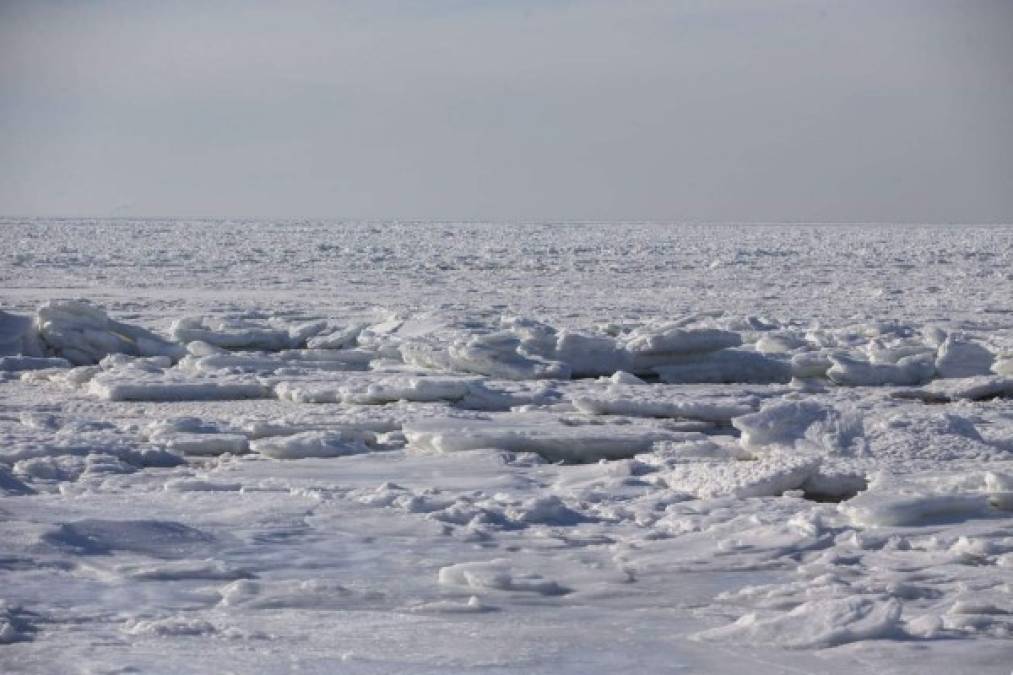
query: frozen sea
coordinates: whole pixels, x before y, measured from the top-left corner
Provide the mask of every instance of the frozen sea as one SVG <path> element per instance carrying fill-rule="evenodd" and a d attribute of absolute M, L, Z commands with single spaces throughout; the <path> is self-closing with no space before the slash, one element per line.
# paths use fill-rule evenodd
<path fill-rule="evenodd" d="M 1013 667 L 1013 226 L 347 222 L 343 221 L 2 219 L 0 223 L 0 671 L 15 673 L 870 673 L 1009 673 Z"/>

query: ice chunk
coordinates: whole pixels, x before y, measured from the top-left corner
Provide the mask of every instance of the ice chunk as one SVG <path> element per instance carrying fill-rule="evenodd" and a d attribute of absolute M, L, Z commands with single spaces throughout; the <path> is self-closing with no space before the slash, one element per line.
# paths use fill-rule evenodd
<path fill-rule="evenodd" d="M 447 349 L 424 340 L 413 340 L 402 343 L 399 347 L 399 357 L 407 364 L 418 368 L 449 371 L 454 370 L 454 365 Z"/>
<path fill-rule="evenodd" d="M 193 378 L 174 370 L 159 374 L 140 374 L 126 375 L 115 372 L 95 376 L 87 383 L 87 390 L 97 397 L 112 401 L 199 401 L 273 398 L 273 391 L 256 380 Z"/>
<path fill-rule="evenodd" d="M 186 350 L 189 356 L 202 357 L 223 354 L 227 354 L 228 350 L 200 340 L 196 340 L 186 344 Z"/>
<path fill-rule="evenodd" d="M 828 647 L 860 641 L 900 636 L 901 603 L 893 598 L 856 596 L 846 598 L 807 601 L 788 612 L 768 617 L 755 613 L 747 614 L 730 625 L 698 633 L 694 637 L 698 639 L 790 648 L 807 648 Z"/>
<path fill-rule="evenodd" d="M 360 438 L 344 431 L 308 431 L 289 436 L 261 438 L 250 442 L 250 449 L 254 452 L 276 459 L 296 459 L 316 457 L 336 457 L 367 452 L 368 448 Z"/>
<path fill-rule="evenodd" d="M 610 377 L 605 380 L 613 384 L 622 385 L 644 385 L 646 382 L 632 373 L 620 370 L 616 372 Z"/>
<path fill-rule="evenodd" d="M 333 327 L 329 326 L 318 334 L 312 337 L 307 341 L 306 346 L 311 349 L 331 349 L 335 350 L 348 349 L 356 346 L 359 335 L 367 324 L 356 323 L 340 327 Z"/>
<path fill-rule="evenodd" d="M 590 520 L 582 514 L 566 505 L 560 498 L 554 495 L 546 495 L 525 500 L 506 509 L 506 516 L 519 523 L 530 524 L 540 524 L 558 526 L 569 526 Z"/>
<path fill-rule="evenodd" d="M 369 381 L 362 381 L 358 385 L 344 385 L 341 390 L 341 399 L 347 404 L 382 404 L 401 400 L 421 402 L 440 401 L 456 401 L 465 397 L 472 386 L 476 386 L 479 380 L 474 378 L 396 376 L 389 376 Z"/>
<path fill-rule="evenodd" d="M 210 635 L 218 632 L 214 626 L 205 620 L 180 615 L 161 619 L 141 620 L 133 620 L 126 623 L 123 628 L 124 632 L 132 636 L 154 636 L 158 637 L 197 636 Z"/>
<path fill-rule="evenodd" d="M 664 382 L 672 384 L 713 383 L 747 383 L 762 384 L 790 382 L 792 374 L 791 365 L 786 361 L 755 352 L 728 349 L 696 357 L 667 365 L 655 367 L 654 370 Z"/>
<path fill-rule="evenodd" d="M 807 449 L 833 452 L 848 449 L 863 437 L 864 429 L 860 416 L 812 401 L 791 401 L 780 403 L 775 402 L 764 407 L 758 412 L 733 419 L 731 424 L 741 431 L 740 441 L 746 450 L 761 451 L 767 446 L 801 447 Z"/>
<path fill-rule="evenodd" d="M 535 452 L 550 460 L 584 462 L 629 457 L 648 450 L 656 440 L 680 440 L 684 434 L 651 428 L 640 428 L 622 425 L 586 424 L 566 424 L 553 415 L 534 413 L 512 413 L 497 416 L 489 420 L 449 418 L 417 421 L 406 424 L 404 430 L 410 448 L 433 452 L 450 452 L 489 448 L 518 452 Z"/>
<path fill-rule="evenodd" d="M 988 349 L 976 342 L 955 339 L 951 336 L 939 347 L 935 365 L 938 376 L 944 378 L 964 378 L 989 374 L 994 361 L 994 356 Z"/>
<path fill-rule="evenodd" d="M 44 355 L 43 347 L 40 342 L 38 334 L 31 317 L 9 313 L 0 309 L 0 356 L 14 356 L 18 355 L 39 357 Z"/>
<path fill-rule="evenodd" d="M 571 331 L 558 331 L 553 327 L 543 322 L 529 317 L 509 316 L 500 316 L 500 323 L 501 328 L 514 334 L 520 341 L 522 349 L 529 353 L 547 356 L 553 353 L 559 347 L 559 334 Z"/>
<path fill-rule="evenodd" d="M 376 352 L 355 349 L 345 350 L 324 350 L 284 350 L 272 353 L 258 352 L 233 352 L 215 353 L 201 356 L 189 355 L 183 358 L 179 364 L 180 369 L 193 373 L 254 373 L 264 375 L 302 372 L 303 371 L 336 371 L 365 370 L 372 359 L 376 357 Z"/>
<path fill-rule="evenodd" d="M 570 331 L 564 330 L 559 333 L 551 358 L 564 363 L 570 368 L 573 377 L 582 377 L 607 376 L 631 367 L 631 354 L 617 343 L 615 339 L 609 336 L 586 335 Z"/>
<path fill-rule="evenodd" d="M 804 340 L 800 337 L 791 333 L 785 332 L 779 332 L 777 333 L 766 333 L 759 338 L 755 344 L 756 351 L 765 354 L 780 354 L 792 352 L 806 345 Z"/>
<path fill-rule="evenodd" d="M 1013 476 L 1008 475 L 995 472 L 989 472 L 985 474 L 984 483 L 985 490 L 988 494 L 988 498 L 991 505 L 998 509 L 1006 511 L 1013 511 Z"/>
<path fill-rule="evenodd" d="M 111 320 L 101 308 L 84 302 L 47 302 L 38 311 L 35 323 L 42 343 L 49 354 L 65 358 L 75 365 L 86 365 L 95 364 L 107 355 L 119 353 L 135 356 L 167 356 L 173 359 L 179 359 L 185 352 L 182 346 L 171 343 L 144 329 Z"/>
<path fill-rule="evenodd" d="M 742 345 L 742 339 L 738 333 L 714 328 L 685 328 L 677 324 L 669 324 L 658 326 L 646 326 L 635 329 L 626 338 L 625 347 L 635 354 L 657 354 L 672 355 L 705 353 Z"/>
<path fill-rule="evenodd" d="M 173 338 L 179 342 L 186 343 L 200 341 L 222 348 L 273 351 L 304 346 L 306 337 L 294 336 L 288 328 L 281 328 L 244 318 L 227 318 L 201 316 L 184 318 L 174 321 L 171 327 Z"/>
<path fill-rule="evenodd" d="M 984 515 L 987 511 L 987 500 L 984 495 L 970 494 L 933 494 L 911 495 L 890 495 L 879 492 L 864 493 L 845 503 L 844 509 L 854 524 L 861 526 L 906 526 L 921 525 L 941 521 L 961 520 Z"/>
<path fill-rule="evenodd" d="M 827 372 L 833 364 L 828 355 L 822 352 L 803 352 L 794 355 L 791 359 L 791 372 L 793 377 L 801 379 L 820 378 L 826 377 Z"/>
<path fill-rule="evenodd" d="M 559 404 L 561 393 L 553 385 L 544 381 L 502 381 L 494 382 L 486 380 L 470 384 L 466 396 L 455 403 L 456 407 L 471 410 L 496 411 L 505 411 L 530 406 L 547 406 Z"/>
<path fill-rule="evenodd" d="M 246 579 L 237 580 L 219 589 L 220 605 L 227 607 L 240 607 L 246 609 L 271 610 L 294 609 L 316 610 L 345 608 L 356 596 L 355 592 L 333 580 L 311 578 L 309 579 L 289 579 L 265 581 Z"/>
<path fill-rule="evenodd" d="M 1003 397 L 1013 397 L 1013 377 L 997 376 L 986 376 L 958 379 L 944 379 L 936 380 L 920 388 L 901 390 L 893 393 L 893 397 L 919 399 L 928 402 L 947 402 L 961 400 L 970 400 L 975 401 Z"/>
<path fill-rule="evenodd" d="M 879 338 L 870 341 L 864 348 L 870 362 L 874 364 L 896 364 L 902 359 L 914 356 L 930 355 L 935 358 L 936 349 L 917 340 L 909 339 L 898 339 L 886 340 Z"/>
<path fill-rule="evenodd" d="M 870 483 L 868 490 L 850 500 L 839 505 L 840 510 L 848 516 L 855 525 L 867 527 L 896 526 L 919 526 L 939 522 L 956 521 L 985 516 L 989 511 L 989 499 L 987 493 L 956 490 L 946 490 L 941 486 L 933 485 L 927 478 L 919 481 L 901 481 L 885 474 L 877 474 Z"/>
<path fill-rule="evenodd" d="M 573 397 L 572 402 L 576 409 L 583 413 L 595 415 L 621 415 L 637 417 L 674 418 L 696 419 L 713 422 L 728 423 L 734 417 L 745 415 L 755 410 L 756 400 L 750 397 L 704 397 L 668 392 L 665 387 L 613 386 L 606 393 L 598 395 L 590 394 Z"/>
<path fill-rule="evenodd" d="M 830 356 L 833 366 L 827 371 L 827 375 L 834 383 L 847 386 L 882 386 L 886 385 L 905 386 L 919 385 L 929 381 L 935 374 L 935 363 L 931 354 L 919 354 L 902 358 L 896 364 L 884 363 L 876 364 L 860 360 L 841 354 L 835 354 Z"/>
<path fill-rule="evenodd" d="M 71 363 L 65 359 L 55 357 L 51 358 L 41 357 L 19 356 L 2 356 L 0 359 L 0 372 L 14 372 L 46 369 L 53 368 L 71 368 Z"/>
<path fill-rule="evenodd" d="M 444 567 L 439 570 L 438 579 L 440 584 L 481 591 L 527 592 L 542 595 L 562 595 L 571 591 L 555 582 L 536 574 L 516 574 L 512 569 L 510 562 L 504 559 L 498 559 L 485 562 L 477 562 L 461 563 Z"/>
<path fill-rule="evenodd" d="M 279 399 L 302 403 L 319 403 L 340 402 L 363 405 L 377 405 L 399 401 L 431 402 L 436 401 L 458 401 L 467 396 L 473 387 L 480 387 L 479 378 L 469 377 L 391 375 L 378 377 L 350 377 L 333 382 L 307 381 L 282 381 L 276 384 L 274 390 Z"/>
<path fill-rule="evenodd" d="M 485 336 L 476 336 L 465 342 L 456 342 L 447 349 L 452 369 L 508 380 L 544 379 L 569 379 L 571 375 L 570 367 L 566 364 L 533 356 L 526 356 L 518 352 L 519 340 L 511 335 L 496 334 Z"/>
<path fill-rule="evenodd" d="M 669 470 L 658 473 L 668 488 L 704 499 L 726 496 L 734 496 L 740 498 L 782 495 L 786 491 L 801 488 L 820 465 L 818 459 L 777 453 L 766 456 L 760 460 L 744 461 L 702 461 L 674 464 Z"/>
<path fill-rule="evenodd" d="M 422 368 L 444 370 L 478 374 L 507 380 L 548 379 L 567 379 L 572 375 L 569 366 L 563 363 L 525 352 L 520 338 L 508 331 L 502 331 L 497 333 L 478 335 L 456 340 L 445 346 L 427 339 L 412 339 L 402 342 L 399 347 L 401 359 L 407 364 Z"/>
<path fill-rule="evenodd" d="M 214 456 L 226 453 L 241 454 L 249 450 L 249 440 L 241 434 L 213 433 L 178 433 L 162 435 L 157 439 L 169 450 L 192 456 Z"/>

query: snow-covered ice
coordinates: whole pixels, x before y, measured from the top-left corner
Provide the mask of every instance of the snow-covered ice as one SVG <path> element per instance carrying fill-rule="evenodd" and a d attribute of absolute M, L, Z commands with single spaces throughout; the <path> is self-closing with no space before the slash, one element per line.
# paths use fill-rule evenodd
<path fill-rule="evenodd" d="M 491 224 L 210 221 L 3 220 L 0 237 L 0 670 L 7 672 L 501 672 L 1009 673 L 1013 626 L 1013 227 L 738 226 L 546 224 Z"/>

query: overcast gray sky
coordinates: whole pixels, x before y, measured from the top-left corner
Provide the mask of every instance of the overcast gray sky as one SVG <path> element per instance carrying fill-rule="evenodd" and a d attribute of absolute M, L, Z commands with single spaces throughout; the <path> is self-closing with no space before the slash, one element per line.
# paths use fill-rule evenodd
<path fill-rule="evenodd" d="M 514 1 L 187 2 L 0 0 L 0 214 L 174 215 L 455 219 L 584 219 L 607 220 L 1013 222 L 1013 2 L 968 0 Z"/>

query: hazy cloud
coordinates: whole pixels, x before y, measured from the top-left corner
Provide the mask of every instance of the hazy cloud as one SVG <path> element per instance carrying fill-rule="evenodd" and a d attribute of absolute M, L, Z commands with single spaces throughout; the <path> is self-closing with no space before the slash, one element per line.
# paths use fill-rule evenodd
<path fill-rule="evenodd" d="M 0 212 L 30 214 L 125 214 L 534 219 L 1013 221 L 1013 2 L 967 0 L 666 2 L 487 1 L 377 2 L 6 2 L 0 3 Z"/>

